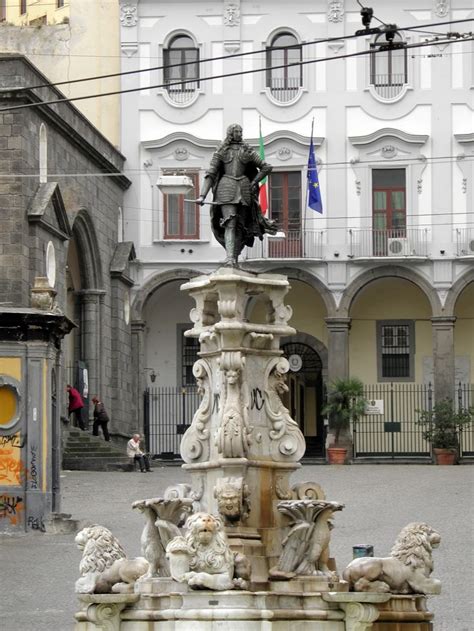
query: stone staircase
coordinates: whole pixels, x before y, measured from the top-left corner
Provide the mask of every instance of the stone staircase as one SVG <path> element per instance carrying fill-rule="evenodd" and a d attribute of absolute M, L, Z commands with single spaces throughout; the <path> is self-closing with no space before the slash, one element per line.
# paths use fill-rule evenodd
<path fill-rule="evenodd" d="M 62 465 L 62 469 L 73 470 L 108 471 L 133 471 L 133 464 L 124 452 L 118 449 L 113 443 L 104 441 L 102 437 L 96 437 L 86 432 L 74 428 L 68 430 L 64 443 Z"/>

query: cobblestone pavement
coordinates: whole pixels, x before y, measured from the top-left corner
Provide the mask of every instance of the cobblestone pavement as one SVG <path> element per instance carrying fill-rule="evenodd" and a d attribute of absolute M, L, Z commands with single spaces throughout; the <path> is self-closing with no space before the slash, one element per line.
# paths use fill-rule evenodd
<path fill-rule="evenodd" d="M 429 607 L 435 614 L 434 631 L 474 631 L 473 585 L 474 545 L 473 485 L 474 467 L 463 466 L 445 467 L 410 465 L 312 466 L 306 464 L 293 477 L 294 481 L 310 480 L 321 484 L 329 500 L 342 501 L 346 506 L 343 512 L 334 514 L 336 527 L 332 534 L 331 555 L 335 557 L 340 572 L 351 559 L 353 544 L 369 543 L 374 545 L 376 555 L 387 556 L 400 529 L 411 521 L 425 521 L 439 530 L 443 538 L 440 548 L 434 552 L 435 569 L 433 574 L 443 581 L 443 594 L 429 599 Z M 5 631 L 68 631 L 74 628 L 73 615 L 76 609 L 74 586 L 81 554 L 74 544 L 74 535 L 50 535 L 31 533 L 17 536 L 0 536 L 1 589 L 0 594 L 0 628 Z M 132 500 L 160 495 L 169 484 L 188 480 L 187 476 L 178 466 L 154 468 L 153 474 L 129 473 L 63 472 L 62 477 L 62 511 L 72 513 L 74 518 L 101 524 L 111 529 L 131 556 L 140 555 L 140 538 L 143 522 L 142 516 L 129 508 Z"/>

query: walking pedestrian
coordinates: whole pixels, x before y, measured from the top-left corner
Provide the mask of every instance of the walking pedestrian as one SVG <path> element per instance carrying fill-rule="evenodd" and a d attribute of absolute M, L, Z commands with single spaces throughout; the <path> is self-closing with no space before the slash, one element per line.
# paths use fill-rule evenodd
<path fill-rule="evenodd" d="M 70 416 L 72 414 L 75 419 L 75 426 L 80 428 L 82 431 L 86 431 L 86 427 L 82 415 L 82 411 L 84 407 L 84 403 L 79 391 L 75 388 L 68 384 L 66 387 L 69 397 L 68 412 Z"/>
<path fill-rule="evenodd" d="M 139 463 L 140 468 L 141 472 L 151 472 L 148 455 L 143 452 L 140 448 L 140 441 L 141 437 L 140 434 L 134 434 L 127 444 L 127 455 L 132 458 Z"/>
<path fill-rule="evenodd" d="M 99 426 L 101 427 L 105 441 L 110 441 L 110 437 L 109 433 L 108 428 L 109 417 L 107 413 L 104 405 L 96 395 L 92 399 L 94 406 L 94 410 L 93 415 L 94 419 L 93 428 L 93 435 L 98 437 L 99 433 Z"/>

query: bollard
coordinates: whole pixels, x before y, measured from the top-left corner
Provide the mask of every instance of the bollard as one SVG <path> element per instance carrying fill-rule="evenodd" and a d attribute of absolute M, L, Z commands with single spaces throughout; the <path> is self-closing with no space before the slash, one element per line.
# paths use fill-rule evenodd
<path fill-rule="evenodd" d="M 362 544 L 358 545 L 353 545 L 353 559 L 364 557 L 374 557 L 374 550 L 373 545 L 367 544 Z"/>

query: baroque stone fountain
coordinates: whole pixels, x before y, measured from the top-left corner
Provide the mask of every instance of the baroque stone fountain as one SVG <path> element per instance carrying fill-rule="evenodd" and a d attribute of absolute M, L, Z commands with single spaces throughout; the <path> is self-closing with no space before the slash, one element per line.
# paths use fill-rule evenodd
<path fill-rule="evenodd" d="M 411 569 L 393 553 L 388 559 L 359 559 L 367 564 L 352 562 L 342 579 L 328 550 L 334 516 L 345 507 L 339 502 L 328 500 L 317 482 L 291 484 L 290 476 L 299 466 L 306 447 L 303 434 L 282 402 L 289 366 L 280 349 L 280 339 L 296 333 L 289 323 L 293 311 L 284 301 L 290 285 L 284 275 L 247 273 L 234 265 L 242 245 L 224 235 L 229 265 L 185 283 L 181 289 L 189 293 L 196 305 L 190 313 L 193 326 L 185 335 L 200 339 L 200 357 L 192 368 L 203 400 L 181 442 L 182 468 L 190 474 L 190 483 L 170 486 L 161 497 L 135 501 L 132 507 L 144 514 L 145 524 L 141 540 L 143 557 L 131 560 L 110 531 L 98 525 L 82 530 L 75 539 L 83 553 L 76 589 L 82 608 L 76 615 L 76 631 L 103 629 L 118 631 L 288 631 L 352 631 L 401 629 L 425 631 L 432 629 L 423 594 L 439 592 L 439 582 L 429 578 L 430 572 Z M 265 317 L 254 323 L 249 315 L 257 302 Z M 431 544 L 439 543 L 439 535 L 433 533 Z"/>

